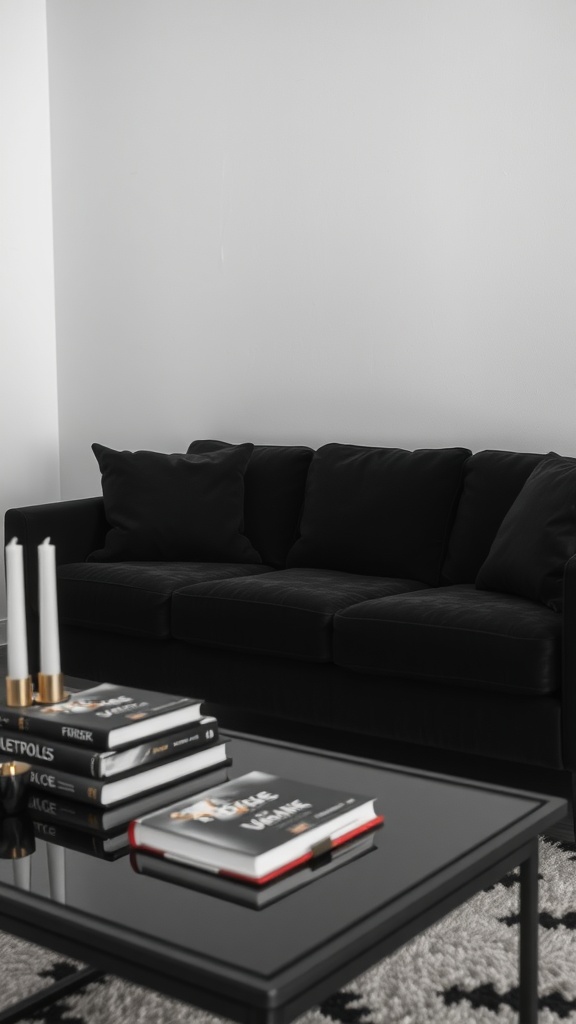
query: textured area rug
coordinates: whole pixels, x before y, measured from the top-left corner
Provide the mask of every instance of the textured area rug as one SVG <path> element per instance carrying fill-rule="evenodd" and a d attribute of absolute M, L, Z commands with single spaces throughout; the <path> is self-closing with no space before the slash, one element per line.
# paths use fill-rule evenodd
<path fill-rule="evenodd" d="M 514 871 L 488 890 L 483 891 L 374 968 L 299 1019 L 299 1024 L 488 1024 L 507 1024 L 518 1019 L 518 913 L 519 873 Z M 539 977 L 539 1024 L 576 1023 L 576 846 L 540 839 L 539 923 L 540 972 Z M 35 1024 L 182 1024 L 218 1024 L 220 1019 L 142 988 L 107 976 L 27 1019 Z M 0 933 L 0 1009 L 33 991 L 78 970 L 81 965 Z"/>

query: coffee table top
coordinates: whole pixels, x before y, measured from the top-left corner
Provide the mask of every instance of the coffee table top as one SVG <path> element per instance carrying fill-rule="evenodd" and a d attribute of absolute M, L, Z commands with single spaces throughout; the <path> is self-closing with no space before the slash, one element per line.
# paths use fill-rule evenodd
<path fill-rule="evenodd" d="M 377 961 L 398 928 L 408 929 L 402 942 L 448 911 L 435 909 L 447 893 L 462 891 L 492 870 L 496 880 L 517 862 L 518 851 L 567 812 L 567 801 L 333 754 L 230 732 L 231 777 L 256 769 L 373 797 L 385 820 L 370 851 L 270 905 L 257 910 L 134 872 L 127 856 L 112 862 L 65 849 L 65 904 L 50 889 L 50 845 L 38 840 L 31 859 L 31 891 L 16 886 L 12 861 L 0 860 L 0 927 L 127 978 L 239 1020 L 286 1022 Z"/>

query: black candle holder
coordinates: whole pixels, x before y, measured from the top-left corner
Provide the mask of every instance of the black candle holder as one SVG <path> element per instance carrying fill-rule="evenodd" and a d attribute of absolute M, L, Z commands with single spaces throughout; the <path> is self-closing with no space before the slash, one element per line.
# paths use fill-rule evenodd
<path fill-rule="evenodd" d="M 0 819 L 0 860 L 19 860 L 30 856 L 35 850 L 35 840 L 33 824 L 27 816 L 11 816 Z"/>
<path fill-rule="evenodd" d="M 24 806 L 30 781 L 31 766 L 25 762 L 15 761 L 0 762 L 0 818 L 13 816 Z"/>

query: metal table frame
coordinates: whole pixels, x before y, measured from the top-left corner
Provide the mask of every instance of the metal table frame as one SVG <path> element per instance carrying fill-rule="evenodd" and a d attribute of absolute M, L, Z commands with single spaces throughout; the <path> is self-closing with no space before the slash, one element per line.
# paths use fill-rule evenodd
<path fill-rule="evenodd" d="M 505 838 L 497 835 L 483 844 L 481 860 L 473 850 L 417 886 L 417 891 L 401 894 L 388 906 L 379 908 L 367 921 L 360 920 L 344 934 L 331 937 L 321 949 L 309 951 L 301 960 L 282 965 L 273 976 L 264 978 L 228 964 L 214 962 L 197 951 L 159 941 L 154 935 L 139 932 L 61 904 L 51 904 L 40 896 L 0 884 L 0 928 L 91 966 L 69 978 L 0 1014 L 0 1024 L 20 1019 L 14 1014 L 53 1000 L 96 979 L 100 973 L 109 973 L 246 1024 L 287 1024 L 297 1016 L 318 1004 L 481 890 L 499 881 L 507 873 L 520 865 L 519 1024 L 537 1024 L 538 992 L 538 834 L 567 814 L 567 803 L 561 798 L 522 793 L 535 801 L 534 809 L 509 829 Z M 377 763 L 306 748 L 295 748 L 316 754 L 378 767 Z M 470 785 L 474 783 L 434 774 L 434 778 Z M 382 766 L 416 775 L 428 774 L 416 770 Z"/>

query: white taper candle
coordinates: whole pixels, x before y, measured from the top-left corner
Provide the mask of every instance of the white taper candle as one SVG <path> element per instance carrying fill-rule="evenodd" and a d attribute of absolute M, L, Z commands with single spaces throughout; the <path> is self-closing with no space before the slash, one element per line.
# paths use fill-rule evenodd
<path fill-rule="evenodd" d="M 38 549 L 39 585 L 40 637 L 40 672 L 48 675 L 57 674 L 61 672 L 57 598 L 55 547 L 48 536 Z"/>
<path fill-rule="evenodd" d="M 32 858 L 29 856 L 13 860 L 13 872 L 14 882 L 17 887 L 23 890 L 30 891 L 31 887 L 31 864 Z"/>
<path fill-rule="evenodd" d="M 47 843 L 49 879 L 50 895 L 52 899 L 65 904 L 66 902 L 66 883 L 65 860 L 65 849 L 60 846 Z"/>
<path fill-rule="evenodd" d="M 25 679 L 28 675 L 28 660 L 23 559 L 23 547 L 18 543 L 17 538 L 13 538 L 6 547 L 7 610 L 7 642 L 8 676 L 14 679 Z"/>

